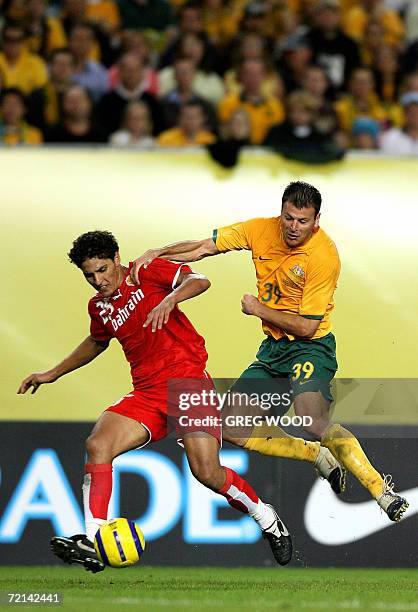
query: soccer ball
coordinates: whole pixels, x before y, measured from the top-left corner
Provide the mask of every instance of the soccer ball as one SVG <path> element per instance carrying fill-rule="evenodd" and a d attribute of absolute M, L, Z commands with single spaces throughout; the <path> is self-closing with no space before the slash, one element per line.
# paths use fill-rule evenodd
<path fill-rule="evenodd" d="M 145 548 L 145 542 L 143 534 L 141 530 L 134 522 L 124 518 L 115 518 L 104 523 L 96 533 L 94 541 L 94 546 L 99 559 L 106 565 L 116 568 L 121 568 L 133 565 L 138 562 Z"/>

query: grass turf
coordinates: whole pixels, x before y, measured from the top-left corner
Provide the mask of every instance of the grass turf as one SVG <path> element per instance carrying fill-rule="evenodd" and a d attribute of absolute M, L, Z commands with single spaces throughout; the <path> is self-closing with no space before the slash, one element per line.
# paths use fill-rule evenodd
<path fill-rule="evenodd" d="M 64 609 L 90 612 L 141 608 L 146 611 L 163 610 L 177 611 L 228 610 L 272 610 L 325 612 L 347 610 L 371 611 L 376 610 L 407 611 L 418 610 L 418 579 L 416 570 L 398 569 L 329 569 L 193 568 L 169 568 L 140 566 L 133 568 L 118 570 L 107 569 L 103 572 L 95 575 L 86 572 L 80 567 L 0 567 L 0 592 L 61 592 L 64 603 L 58 609 Z M 26 605 L 18 607 L 32 610 L 41 607 L 45 609 L 45 605 Z M 49 604 L 49 609 L 57 608 Z"/>

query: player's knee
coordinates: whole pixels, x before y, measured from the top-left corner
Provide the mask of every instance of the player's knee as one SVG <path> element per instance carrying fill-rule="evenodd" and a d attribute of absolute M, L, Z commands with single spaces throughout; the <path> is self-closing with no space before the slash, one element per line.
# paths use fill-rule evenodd
<path fill-rule="evenodd" d="M 111 441 L 107 442 L 106 438 L 92 434 L 86 439 L 85 445 L 88 457 L 88 461 L 91 463 L 110 463 L 113 459 L 112 448 L 110 442 Z"/>

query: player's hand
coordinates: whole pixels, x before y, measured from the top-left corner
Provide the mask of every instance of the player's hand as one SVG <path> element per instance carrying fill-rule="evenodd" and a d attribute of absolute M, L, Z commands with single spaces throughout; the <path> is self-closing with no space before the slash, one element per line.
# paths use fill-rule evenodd
<path fill-rule="evenodd" d="M 149 249 L 142 255 L 139 258 L 135 259 L 132 265 L 130 276 L 132 280 L 135 284 L 139 284 L 139 279 L 138 275 L 141 267 L 147 268 L 147 267 L 153 260 L 159 256 L 160 252 L 158 249 Z"/>
<path fill-rule="evenodd" d="M 166 296 L 161 302 L 160 304 L 150 311 L 145 322 L 143 326 L 145 328 L 151 324 L 151 329 L 153 333 L 157 330 L 161 330 L 164 324 L 168 322 L 170 313 L 174 308 L 176 304 L 175 300 L 170 296 Z"/>
<path fill-rule="evenodd" d="M 49 372 L 41 372 L 33 373 L 24 379 L 17 390 L 17 394 L 23 394 L 27 392 L 31 387 L 32 389 L 31 394 L 34 394 L 41 384 L 50 383 L 55 382 L 56 378 L 52 373 L 48 371 Z"/>
<path fill-rule="evenodd" d="M 245 294 L 241 300 L 241 309 L 244 314 L 250 315 L 259 316 L 260 303 L 256 297 L 250 294 Z"/>

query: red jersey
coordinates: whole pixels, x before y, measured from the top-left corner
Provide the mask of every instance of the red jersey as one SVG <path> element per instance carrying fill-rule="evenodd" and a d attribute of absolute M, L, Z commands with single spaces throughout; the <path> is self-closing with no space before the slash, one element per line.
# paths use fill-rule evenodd
<path fill-rule="evenodd" d="M 128 274 L 117 291 L 110 298 L 104 298 L 98 293 L 89 301 L 88 309 L 91 320 L 90 333 L 93 338 L 101 342 L 109 340 L 114 337 L 120 342 L 126 358 L 130 365 L 134 389 L 141 389 L 166 382 L 168 378 L 196 377 L 198 372 L 204 371 L 207 359 L 207 354 L 203 337 L 199 335 L 189 320 L 176 305 L 170 314 L 168 322 L 159 330 L 151 332 L 151 324 L 144 329 L 143 325 L 150 311 L 156 306 L 174 289 L 181 270 L 191 272 L 190 267 L 183 264 L 176 264 L 157 258 L 145 269 L 141 267 L 139 274 L 140 285 L 134 285 Z"/>

